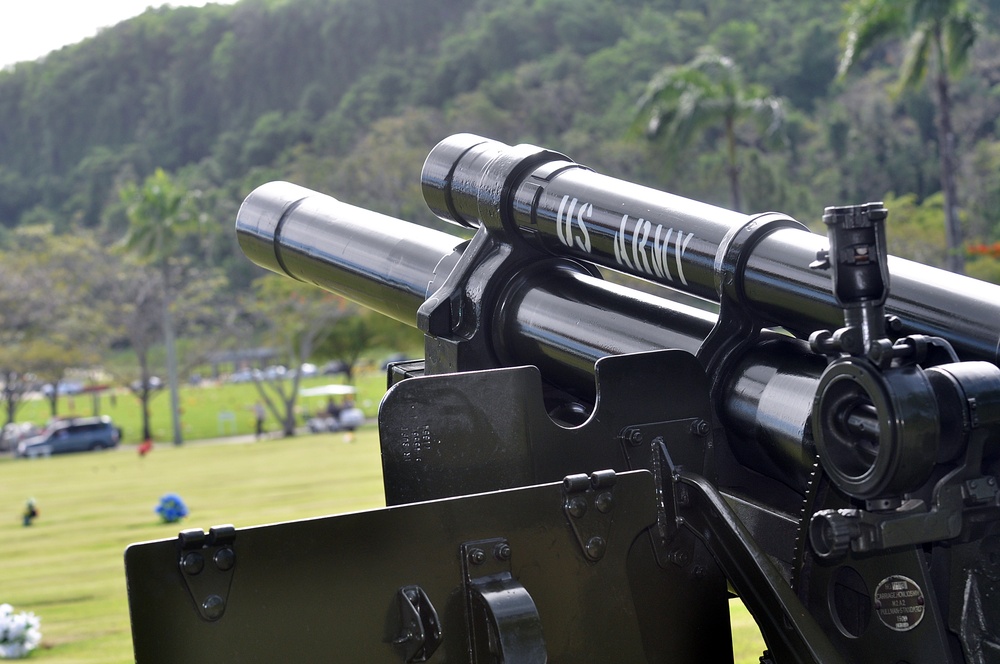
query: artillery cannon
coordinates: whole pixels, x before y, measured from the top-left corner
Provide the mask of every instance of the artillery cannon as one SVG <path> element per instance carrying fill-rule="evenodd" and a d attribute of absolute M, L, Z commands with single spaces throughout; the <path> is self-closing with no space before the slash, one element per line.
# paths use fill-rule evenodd
<path fill-rule="evenodd" d="M 476 230 L 470 241 L 367 211 L 288 183 L 270 183 L 249 194 L 235 224 L 244 253 L 262 267 L 334 292 L 424 331 L 426 359 L 392 366 L 379 416 L 386 509 L 261 527 L 183 531 L 178 539 L 134 545 L 125 553 L 136 661 L 569 662 L 731 662 L 728 601 L 735 593 L 747 604 L 768 645 L 762 663 L 876 662 L 997 664 L 1000 649 L 1000 287 L 886 255 L 885 209 L 877 203 L 826 209 L 826 239 L 780 213 L 747 216 L 600 175 L 553 151 L 457 134 L 431 150 L 421 176 L 425 200 L 439 217 Z M 602 279 L 603 266 L 718 304 L 713 312 Z"/>

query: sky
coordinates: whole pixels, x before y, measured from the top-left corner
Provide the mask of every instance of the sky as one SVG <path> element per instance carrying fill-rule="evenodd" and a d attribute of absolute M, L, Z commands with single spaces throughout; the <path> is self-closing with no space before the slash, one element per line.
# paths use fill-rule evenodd
<path fill-rule="evenodd" d="M 122 21 L 142 13 L 150 6 L 158 7 L 167 4 L 174 6 L 200 6 L 206 4 L 206 0 L 0 0 L 0 69 L 18 62 L 35 60 L 66 45 L 77 43 L 96 34 L 102 28 L 112 26 Z M 211 0 L 219 4 L 230 4 L 235 0 Z"/>

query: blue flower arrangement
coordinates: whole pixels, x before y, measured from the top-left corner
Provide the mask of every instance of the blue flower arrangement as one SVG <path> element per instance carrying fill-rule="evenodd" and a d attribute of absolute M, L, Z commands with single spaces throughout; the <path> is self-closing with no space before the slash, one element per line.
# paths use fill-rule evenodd
<path fill-rule="evenodd" d="M 169 493 L 162 496 L 155 510 L 160 516 L 164 523 L 175 523 L 188 515 L 188 509 L 181 497 L 173 493 Z"/>

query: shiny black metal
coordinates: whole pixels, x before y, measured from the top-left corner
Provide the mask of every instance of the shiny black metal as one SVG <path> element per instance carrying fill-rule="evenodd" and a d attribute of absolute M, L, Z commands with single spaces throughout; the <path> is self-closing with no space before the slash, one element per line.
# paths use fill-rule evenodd
<path fill-rule="evenodd" d="M 537 366 L 545 382 L 582 401 L 579 414 L 585 421 L 596 399 L 594 365 L 601 357 L 669 348 L 698 353 L 713 329 L 720 330 L 715 314 L 599 279 L 574 264 L 531 255 L 509 273 L 500 287 L 492 286 L 492 308 L 485 303 L 486 281 L 497 278 L 492 261 L 509 261 L 508 254 L 496 256 L 496 242 L 482 233 L 466 245 L 451 236 L 355 208 L 287 183 L 273 183 L 255 190 L 241 209 L 238 230 L 242 247 L 261 265 L 277 271 L 285 271 L 415 326 L 422 310 L 434 342 L 428 351 L 429 374 L 457 368 L 456 344 L 480 333 L 476 350 L 478 366 Z M 811 411 L 810 395 L 825 365 L 807 350 L 792 351 L 767 343 L 760 352 L 743 349 L 754 358 L 728 371 L 735 391 L 718 400 L 719 414 L 737 432 L 755 432 L 745 445 L 734 446 L 737 455 L 745 464 L 798 489 L 805 480 L 813 453 L 810 438 L 800 435 Z M 781 377 L 757 394 L 757 378 L 741 378 L 751 371 L 758 374 L 769 366 Z M 745 223 L 734 237 L 757 238 L 749 242 L 726 240 L 727 246 L 759 246 L 756 229 Z M 614 463 L 600 462 L 544 476 L 551 481 L 565 474 Z M 440 291 L 449 281 L 463 284 L 452 287 L 447 298 Z M 749 419 L 747 401 L 761 402 Z M 395 485 L 426 486 L 426 480 Z M 729 342 L 719 335 L 723 348 Z"/>
<path fill-rule="evenodd" d="M 818 453 L 824 468 L 838 486 L 849 495 L 862 499 L 897 497 L 914 490 L 927 480 L 937 459 L 940 427 L 937 399 L 927 376 L 919 367 L 911 366 L 879 371 L 863 358 L 845 357 L 836 361 L 825 371 L 818 387 L 813 420 L 813 429 Z M 849 426 L 850 417 L 859 409 L 874 408 L 874 421 L 878 423 L 874 431 Z"/>
<path fill-rule="evenodd" d="M 397 605 L 399 613 L 399 628 L 398 635 L 393 642 L 402 648 L 404 663 L 427 662 L 443 641 L 443 635 L 438 614 L 426 592 L 419 585 L 409 585 L 399 589 L 397 596 Z"/>
<path fill-rule="evenodd" d="M 546 664 L 548 657 L 542 626 L 537 608 L 530 594 L 511 573 L 512 552 L 508 541 L 504 537 L 462 543 L 461 556 L 469 622 L 471 664 Z"/>
<path fill-rule="evenodd" d="M 520 489 L 236 530 L 240 561 L 234 573 L 226 615 L 213 622 L 205 621 L 194 608 L 178 568 L 176 539 L 132 545 L 124 555 L 136 662 L 143 664 L 342 661 L 347 662 L 402 662 L 396 594 L 404 586 L 419 585 L 438 610 L 443 641 L 428 661 L 438 664 L 468 664 L 470 658 L 461 546 L 500 532 L 512 551 L 509 561 L 510 576 L 528 592 L 538 611 L 550 659 L 562 662 L 725 661 L 732 649 L 727 630 L 705 643 L 704 636 L 728 618 L 725 588 L 712 576 L 684 582 L 658 570 L 647 539 L 639 536 L 656 520 L 655 486 L 648 471 L 617 473 L 614 531 L 602 562 L 595 564 L 580 554 L 577 541 L 565 524 L 562 481 Z M 652 616 L 642 611 L 648 601 L 663 602 L 665 609 Z"/>
<path fill-rule="evenodd" d="M 618 434 L 626 429 L 644 427 L 661 435 L 670 430 L 661 423 L 693 417 L 711 418 L 705 379 L 700 365 L 691 354 L 674 350 L 605 357 L 597 363 L 597 404 L 587 421 L 571 429 L 554 423 L 545 408 L 542 382 L 537 368 L 527 366 L 415 378 L 398 383 L 388 392 L 379 410 L 384 484 L 387 504 L 393 505 L 547 482 L 601 468 L 624 470 L 650 467 L 649 444 L 625 454 Z M 690 466 L 702 471 L 708 438 L 685 439 L 691 450 L 683 456 Z M 661 376 L 684 375 L 688 381 L 684 386 L 664 384 Z M 435 403 L 433 410 L 422 404 Z"/>
<path fill-rule="evenodd" d="M 782 335 L 765 335 L 761 342 L 744 353 L 733 367 L 721 392 L 725 397 L 717 410 L 730 436 L 732 451 L 741 464 L 780 481 L 799 492 L 804 492 L 817 457 L 810 422 L 819 379 L 827 364 L 826 359 L 813 353 L 805 342 Z"/>
<path fill-rule="evenodd" d="M 575 257 L 654 280 L 703 298 L 718 300 L 726 237 L 751 220 L 744 215 L 605 176 L 553 154 L 549 163 L 537 163 L 544 150 L 527 146 L 510 147 L 476 136 L 461 134 L 444 140 L 426 158 L 422 183 L 425 199 L 438 217 L 455 221 L 454 210 L 460 210 L 463 224 L 499 216 L 508 227 L 517 227 L 524 238 L 554 255 Z M 903 334 L 920 333 L 947 337 L 963 357 L 996 361 L 1000 358 L 1000 330 L 984 321 L 1000 321 L 1000 287 L 900 259 L 888 260 L 893 287 L 885 309 L 900 318 Z M 830 289 L 829 276 L 808 269 L 818 253 L 826 248 L 826 239 L 799 228 L 776 229 L 749 248 L 739 289 L 758 316 L 802 333 L 841 325 L 841 312 Z M 534 170 L 524 172 L 514 157 L 520 154 L 532 155 Z M 502 180 L 507 194 L 496 195 L 497 180 Z M 498 159 L 509 168 L 506 172 L 491 165 Z"/>
<path fill-rule="evenodd" d="M 333 198 L 287 183 L 275 182 L 258 187 L 244 202 L 237 221 L 237 234 L 242 248 L 253 261 L 268 269 L 316 285 L 416 327 L 419 310 L 435 311 L 434 304 L 425 306 L 469 249 L 468 243 L 449 235 L 342 203 Z M 674 347 L 695 353 L 716 322 L 715 314 L 602 280 L 566 262 L 544 261 L 515 274 L 499 296 L 494 319 L 482 323 L 490 328 L 493 348 L 500 362 L 510 365 L 536 364 L 551 382 L 559 383 L 593 397 L 594 362 L 604 356 Z M 450 311 L 441 311 L 448 316 L 443 324 L 445 333 L 452 333 Z M 455 315 L 466 326 L 471 315 Z"/>
<path fill-rule="evenodd" d="M 200 616 L 205 620 L 211 622 L 221 619 L 225 615 L 234 570 L 237 560 L 234 548 L 236 530 L 233 525 L 212 526 L 207 534 L 200 529 L 190 529 L 180 532 L 177 541 L 179 556 L 178 566 L 181 578 Z"/>
<path fill-rule="evenodd" d="M 680 510 L 684 525 L 705 542 L 711 542 L 711 549 L 731 583 L 756 619 L 771 652 L 777 662 L 842 664 L 846 661 L 814 619 L 797 600 L 773 561 L 762 552 L 755 539 L 715 487 L 701 476 L 678 469 L 674 475 L 673 491 L 685 489 L 689 498 Z"/>
<path fill-rule="evenodd" d="M 415 312 L 450 273 L 461 254 L 461 239 L 339 202 L 331 197 L 285 182 L 272 182 L 259 187 L 247 197 L 239 211 L 236 224 L 237 238 L 245 254 L 261 267 L 317 286 L 413 326 Z"/>
<path fill-rule="evenodd" d="M 379 418 L 388 510 L 329 523 L 338 536 L 372 537 L 372 544 L 350 542 L 352 556 L 295 559 L 300 574 L 316 580 L 330 561 L 380 573 L 387 579 L 322 577 L 376 591 L 371 615 L 382 615 L 381 635 L 354 628 L 366 645 L 422 645 L 385 614 L 400 585 L 419 585 L 440 609 L 446 635 L 435 657 L 445 661 L 665 661 L 719 661 L 730 656 L 729 643 L 706 642 L 701 631 L 724 623 L 725 580 L 737 589 L 760 623 L 775 662 L 879 661 L 946 662 L 996 641 L 993 617 L 980 598 L 996 593 L 996 579 L 969 561 L 993 549 L 1000 515 L 998 417 L 1000 288 L 894 259 L 869 263 L 870 247 L 882 247 L 880 205 L 830 211 L 840 231 L 824 260 L 839 265 L 846 246 L 848 268 L 830 273 L 809 268 L 827 243 L 787 217 L 773 213 L 749 217 L 598 175 L 554 152 L 463 135 L 444 140 L 428 157 L 422 177 L 426 200 L 438 215 L 478 230 L 469 243 L 368 213 L 287 185 L 266 186 L 248 197 L 238 220 L 240 243 L 256 263 L 344 295 L 426 332 L 426 362 L 394 373 Z M 721 303 L 718 317 L 601 281 L 598 264 Z M 921 614 L 920 626 L 892 622 L 893 607 L 881 606 L 897 585 L 927 603 L 900 605 Z M 638 467 L 651 471 L 653 491 L 619 492 L 619 480 Z M 808 344 L 802 339 L 818 329 L 837 328 L 858 302 L 866 309 L 843 329 Z M 296 525 L 291 538 L 332 549 L 324 534 Z M 579 639 L 597 633 L 618 638 L 613 655 Z M 205 561 L 174 558 L 171 574 L 196 574 Z M 890 273 L 893 289 L 885 305 L 897 321 L 883 330 L 881 304 Z M 288 606 L 287 588 L 268 586 L 262 593 Z M 601 606 L 574 612 L 583 597 L 598 598 Z M 558 499 L 540 491 L 562 477 Z M 201 645 L 233 636 L 220 628 Z M 237 602 L 214 625 L 228 625 Z M 241 532 L 240 575 L 248 541 Z M 254 549 L 254 556 L 274 563 L 273 555 Z M 546 557 L 555 537 L 559 554 Z"/>
<path fill-rule="evenodd" d="M 866 353 L 876 341 L 886 337 L 884 305 L 889 291 L 889 279 L 885 232 L 885 223 L 888 212 L 880 202 L 856 206 L 828 207 L 822 217 L 828 229 L 830 248 L 817 256 L 817 261 L 811 264 L 811 268 L 831 270 L 834 297 L 845 312 L 845 325 L 857 331 L 857 348 L 845 348 L 844 351 L 859 355 Z"/>

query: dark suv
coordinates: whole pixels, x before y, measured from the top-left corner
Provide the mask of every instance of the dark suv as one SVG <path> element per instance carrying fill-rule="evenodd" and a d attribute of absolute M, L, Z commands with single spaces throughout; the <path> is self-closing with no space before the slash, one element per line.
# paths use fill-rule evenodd
<path fill-rule="evenodd" d="M 121 431 L 113 425 L 109 416 L 77 418 L 58 421 L 46 428 L 40 435 L 26 439 L 18 443 L 16 454 L 20 457 L 29 457 L 48 456 L 53 454 L 113 448 L 117 446 L 121 436 Z"/>

